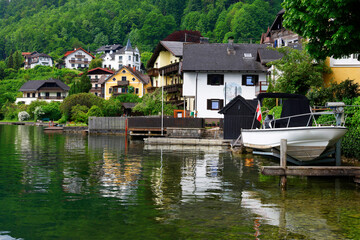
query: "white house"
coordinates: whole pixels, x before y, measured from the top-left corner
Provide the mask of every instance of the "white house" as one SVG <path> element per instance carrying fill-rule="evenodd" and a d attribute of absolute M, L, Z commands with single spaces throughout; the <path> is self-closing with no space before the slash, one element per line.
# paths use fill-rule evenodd
<path fill-rule="evenodd" d="M 187 103 L 186 109 L 195 113 L 196 117 L 211 119 L 216 119 L 223 118 L 223 115 L 217 112 L 221 109 L 235 97 L 239 95 L 246 99 L 253 99 L 260 91 L 266 91 L 266 88 L 260 88 L 261 84 L 266 85 L 266 78 L 267 68 L 256 60 L 259 49 L 266 48 L 266 45 L 254 44 L 235 44 L 231 41 L 227 44 L 211 44 L 207 43 L 201 44 L 184 44 L 183 53 L 183 94 Z"/>
<path fill-rule="evenodd" d="M 122 47 L 123 49 L 123 46 L 119 44 L 115 44 L 111 45 L 106 45 L 102 46 L 99 48 L 95 50 L 96 54 L 100 54 L 102 53 L 104 54 L 109 53 L 111 54 L 121 49 Z"/>
<path fill-rule="evenodd" d="M 69 51 L 64 54 L 64 60 L 65 68 L 74 69 L 83 68 L 88 68 L 91 61 L 91 60 L 95 58 L 94 56 L 82 48 L 78 48 L 71 51 Z"/>
<path fill-rule="evenodd" d="M 28 69 L 33 68 L 38 65 L 47 66 L 53 67 L 53 62 L 52 58 L 48 55 L 43 53 L 39 53 L 35 51 L 35 52 L 30 53 L 28 54 L 24 54 L 25 60 L 24 65 L 24 69 Z"/>
<path fill-rule="evenodd" d="M 23 84 L 19 91 L 23 93 L 22 97 L 16 99 L 15 103 L 22 102 L 28 105 L 33 101 L 40 100 L 49 102 L 54 101 L 63 101 L 64 98 L 68 96 L 69 89 L 71 88 L 61 81 L 57 79 L 51 79 L 47 80 L 32 80 L 27 82 Z"/>
<path fill-rule="evenodd" d="M 111 51 L 102 55 L 101 57 L 103 60 L 102 67 L 105 68 L 117 70 L 121 69 L 123 65 L 124 66 L 134 68 L 134 66 L 137 71 L 140 71 L 141 67 L 141 58 L 140 53 L 137 47 L 135 47 L 135 49 L 132 48 L 130 40 L 128 40 L 127 45 L 119 50 L 113 51 Z"/>

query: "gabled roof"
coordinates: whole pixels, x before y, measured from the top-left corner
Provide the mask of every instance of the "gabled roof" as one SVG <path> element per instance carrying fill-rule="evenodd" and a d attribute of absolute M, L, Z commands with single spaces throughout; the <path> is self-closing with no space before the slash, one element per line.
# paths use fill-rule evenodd
<path fill-rule="evenodd" d="M 222 72 L 226 71 L 241 72 L 266 72 L 266 69 L 260 62 L 256 61 L 257 53 L 258 49 L 267 47 L 266 45 L 256 44 L 224 44 L 214 43 L 210 44 L 206 43 L 207 44 L 184 44 L 183 57 L 183 71 L 217 71 Z"/>
<path fill-rule="evenodd" d="M 105 83 L 107 80 L 112 78 L 119 73 L 124 69 L 128 70 L 133 75 L 137 78 L 144 84 L 146 85 L 147 84 L 150 82 L 150 77 L 147 75 L 145 75 L 138 71 L 133 69 L 133 68 L 126 66 L 124 66 L 122 67 L 112 75 L 106 78 L 102 83 Z M 99 82 L 100 84 L 100 81 Z"/>
<path fill-rule="evenodd" d="M 257 102 L 256 100 L 247 100 L 241 96 L 239 95 L 234 98 L 225 106 L 217 113 L 223 114 L 227 114 L 226 113 L 232 106 L 236 104 L 236 102 L 240 101 L 241 102 L 252 111 L 254 111 L 256 110 L 256 106 Z"/>
<path fill-rule="evenodd" d="M 69 91 L 70 87 L 61 81 L 57 79 L 53 79 L 51 78 L 47 80 L 32 80 L 25 83 L 22 86 L 22 87 L 18 90 L 23 92 L 26 91 L 35 91 L 39 89 L 46 83 L 56 83 L 58 86 L 59 87 L 65 91 Z"/>
<path fill-rule="evenodd" d="M 280 53 L 274 49 L 268 48 L 260 48 L 259 50 L 258 48 L 257 61 L 258 61 L 262 64 L 265 65 L 270 62 L 280 59 L 283 57 L 283 54 Z"/>
<path fill-rule="evenodd" d="M 283 9 L 278 12 L 276 17 L 272 25 L 271 24 L 270 31 L 267 33 L 267 37 L 270 37 L 271 33 L 271 31 L 275 30 L 279 30 L 279 29 L 283 28 L 282 23 L 283 19 L 283 15 L 285 12 L 285 10 Z"/>
<path fill-rule="evenodd" d="M 128 39 L 125 49 L 125 51 L 133 51 L 132 45 L 131 44 L 130 39 Z"/>
<path fill-rule="evenodd" d="M 34 58 L 37 57 L 41 57 L 52 58 L 52 57 L 46 54 L 42 53 L 36 53 L 34 54 L 30 54 L 32 55 L 28 57 Z"/>
<path fill-rule="evenodd" d="M 111 45 L 106 45 L 99 47 L 101 48 L 96 49 L 96 52 L 101 52 L 110 51 L 112 51 L 110 50 L 115 51 L 123 47 L 122 45 L 118 44 L 115 44 Z"/>
<path fill-rule="evenodd" d="M 80 50 L 84 51 L 86 53 L 92 57 L 95 58 L 95 56 L 93 56 L 93 55 L 82 48 L 81 47 L 79 48 L 76 49 L 76 47 L 73 51 L 69 51 L 64 54 L 64 57 L 66 57 L 72 53 L 73 53 Z"/>
<path fill-rule="evenodd" d="M 153 54 L 148 62 L 147 67 L 149 68 L 153 66 L 155 62 L 161 51 L 168 51 L 173 55 L 177 57 L 182 57 L 183 55 L 183 50 L 184 42 L 174 41 L 160 41 L 156 47 Z"/>
<path fill-rule="evenodd" d="M 99 72 L 101 73 L 97 73 L 98 74 L 114 74 L 114 71 L 104 68 L 96 67 L 98 68 L 96 68 L 89 70 L 88 69 L 88 74 L 96 74 L 96 73 L 95 72 Z M 84 74 L 82 73 L 78 74 L 80 75 Z"/>

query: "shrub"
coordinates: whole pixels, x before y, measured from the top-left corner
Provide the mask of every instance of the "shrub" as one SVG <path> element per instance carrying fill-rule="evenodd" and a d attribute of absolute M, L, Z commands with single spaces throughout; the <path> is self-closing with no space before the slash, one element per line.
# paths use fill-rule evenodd
<path fill-rule="evenodd" d="M 18 113 L 18 120 L 21 121 L 25 121 L 29 119 L 30 117 L 30 116 L 26 111 L 22 111 Z"/>
<path fill-rule="evenodd" d="M 60 102 L 51 102 L 47 104 L 43 106 L 42 105 L 42 109 L 44 113 L 43 117 L 46 118 L 48 118 L 52 120 L 56 120 L 60 119 L 62 115 L 60 111 Z"/>
<path fill-rule="evenodd" d="M 102 111 L 98 106 L 94 105 L 95 106 L 92 106 L 89 110 L 87 114 L 88 117 L 94 116 L 97 117 L 101 117 L 103 116 L 103 112 Z"/>
<path fill-rule="evenodd" d="M 34 116 L 34 119 L 35 121 L 39 119 L 44 115 L 44 111 L 42 110 L 42 106 L 37 106 L 33 112 Z"/>
<path fill-rule="evenodd" d="M 37 100 L 32 102 L 31 102 L 29 106 L 28 104 L 27 111 L 29 114 L 31 119 L 35 119 L 34 112 L 36 108 L 36 107 L 40 106 L 44 106 L 48 104 L 48 103 L 44 101 Z"/>
<path fill-rule="evenodd" d="M 62 116 L 58 121 L 59 124 L 65 124 L 67 121 L 66 117 L 64 116 L 66 115 L 62 115 Z"/>
<path fill-rule="evenodd" d="M 120 101 L 114 98 L 110 98 L 109 100 L 105 101 L 103 107 L 102 106 L 102 111 L 104 116 L 121 116 L 123 113 L 122 106 Z"/>
<path fill-rule="evenodd" d="M 66 97 L 60 106 L 60 110 L 64 116 L 68 119 L 72 119 L 72 108 L 77 105 L 81 105 L 85 106 L 89 109 L 90 108 L 94 105 L 99 106 L 101 109 L 103 105 L 105 100 L 90 93 L 78 93 L 80 94 L 76 94 Z"/>
<path fill-rule="evenodd" d="M 73 106 L 71 110 L 71 120 L 75 121 L 76 122 L 81 122 L 86 123 L 87 121 L 87 113 L 89 109 L 88 107 L 83 105 L 78 104 L 74 106 Z"/>

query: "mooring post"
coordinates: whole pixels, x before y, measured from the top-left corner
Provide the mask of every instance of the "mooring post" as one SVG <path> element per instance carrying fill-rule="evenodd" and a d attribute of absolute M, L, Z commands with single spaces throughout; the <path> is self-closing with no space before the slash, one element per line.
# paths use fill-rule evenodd
<path fill-rule="evenodd" d="M 283 190 L 285 190 L 286 186 L 287 179 L 286 175 L 287 161 L 287 139 L 281 139 L 280 146 L 280 166 L 282 167 L 284 171 L 284 175 L 281 176 L 281 178 L 280 185 Z"/>
<path fill-rule="evenodd" d="M 335 158 L 336 166 L 341 166 L 341 139 L 336 143 L 335 148 Z"/>

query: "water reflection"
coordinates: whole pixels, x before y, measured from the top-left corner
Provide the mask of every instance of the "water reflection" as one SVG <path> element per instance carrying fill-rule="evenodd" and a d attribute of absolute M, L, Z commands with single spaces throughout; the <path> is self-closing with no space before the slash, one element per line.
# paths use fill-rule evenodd
<path fill-rule="evenodd" d="M 302 178 L 296 177 L 288 177 L 288 190 L 284 193 L 279 189 L 277 177 L 262 176 L 259 172 L 260 165 L 277 165 L 278 163 L 250 155 L 234 156 L 225 148 L 185 146 L 143 146 L 142 142 L 131 141 L 121 136 L 87 136 L 76 134 L 43 134 L 41 128 L 22 126 L 5 128 L 0 125 L 0 213 L 0 238 L 11 239 L 55 239 L 101 238 L 116 239 L 126 238 L 183 239 L 356 239 L 360 233 L 360 205 L 358 201 L 360 194 L 351 181 L 344 179 Z"/>

